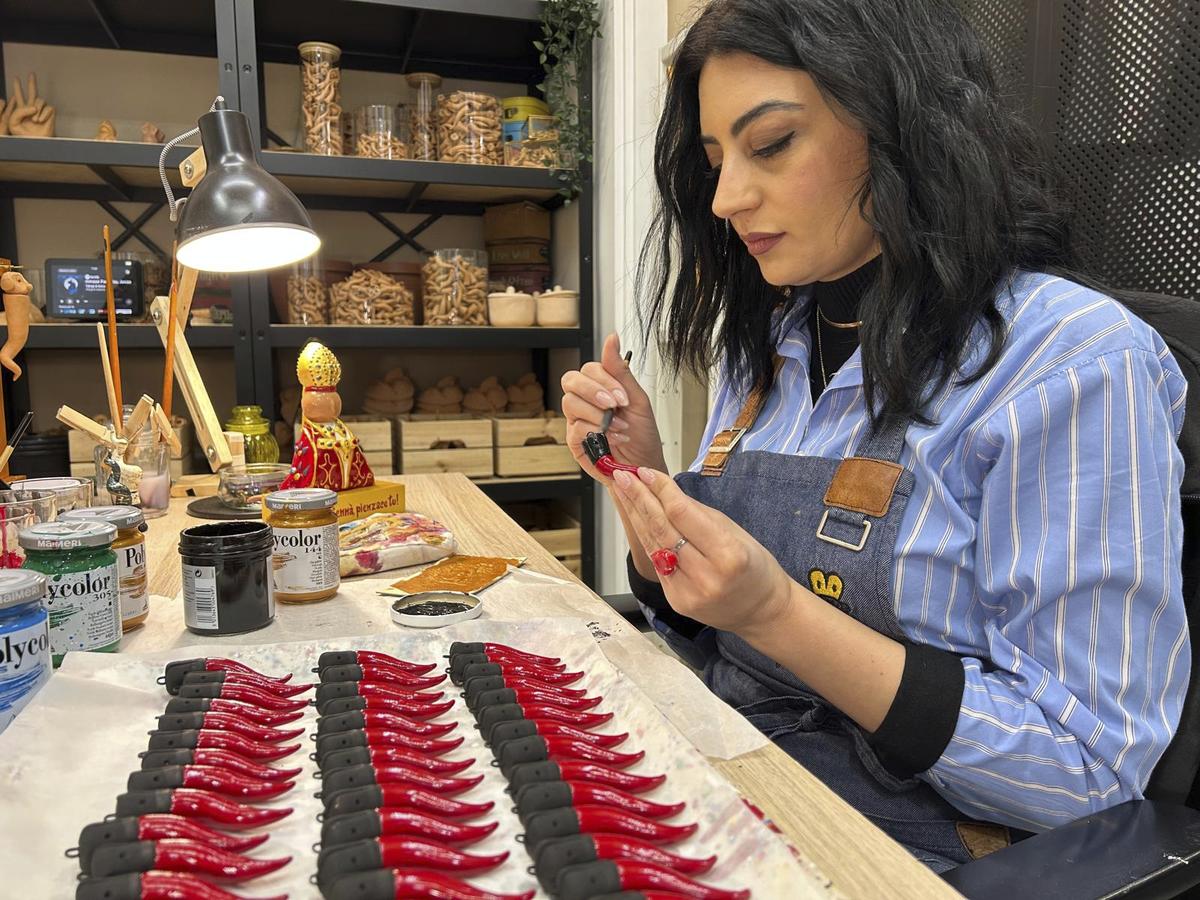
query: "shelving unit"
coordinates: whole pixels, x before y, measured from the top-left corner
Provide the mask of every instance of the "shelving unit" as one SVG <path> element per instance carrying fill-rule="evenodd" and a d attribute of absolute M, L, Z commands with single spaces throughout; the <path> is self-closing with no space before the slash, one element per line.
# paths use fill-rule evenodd
<path fill-rule="evenodd" d="M 392 230 L 383 213 L 419 214 L 430 224 L 441 216 L 479 216 L 490 204 L 529 199 L 553 210 L 562 206 L 559 179 L 541 169 L 318 156 L 277 148 L 279 137 L 267 127 L 264 63 L 298 64 L 297 45 L 304 40 L 322 39 L 342 47 L 342 69 L 397 73 L 426 70 L 451 78 L 532 86 L 543 77 L 533 43 L 540 35 L 540 0 L 176 0 L 169 4 L 146 4 L 138 0 L 15 0 L 7 5 L 3 40 L 211 57 L 215 63 L 213 91 L 249 116 L 263 167 L 284 181 L 310 209 L 364 212 Z M 231 278 L 233 325 L 190 327 L 188 340 L 197 348 L 229 348 L 232 352 L 238 401 L 276 409 L 275 352 L 291 354 L 311 336 L 338 348 L 476 350 L 528 350 L 531 368 L 548 389 L 550 350 L 574 348 L 586 359 L 593 350 L 591 180 L 574 203 L 579 219 L 580 327 L 555 328 L 295 326 L 274 322 L 266 274 Z M 19 260 L 12 200 L 26 198 L 87 200 L 99 203 L 118 223 L 120 243 L 129 240 L 137 229 L 110 204 L 118 202 L 147 203 L 147 218 L 165 202 L 157 172 L 160 145 L 64 138 L 44 139 L 0 136 L 0 255 Z M 579 497 L 582 523 L 584 581 L 592 582 L 594 570 L 594 485 L 588 478 L 570 475 L 525 479 L 486 479 L 476 483 L 497 501 Z M 94 324 L 33 325 L 28 349 L 89 349 L 95 346 Z M 120 325 L 122 347 L 155 349 L 161 345 L 152 325 Z M 19 414 L 29 403 L 26 388 L 5 383 L 10 416 Z M 178 187 L 176 167 L 193 149 L 182 145 L 168 155 L 168 175 Z M 591 106 L 590 83 L 580 91 L 580 105 Z M 375 258 L 382 258 L 410 241 L 399 239 Z"/>

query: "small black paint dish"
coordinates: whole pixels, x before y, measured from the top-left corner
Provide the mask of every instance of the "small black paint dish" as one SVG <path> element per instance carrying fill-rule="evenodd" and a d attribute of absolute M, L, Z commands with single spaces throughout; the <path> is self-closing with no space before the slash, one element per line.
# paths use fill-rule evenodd
<path fill-rule="evenodd" d="M 391 617 L 396 624 L 418 628 L 438 628 L 477 618 L 482 614 L 482 601 L 472 594 L 448 591 L 430 591 L 406 596 L 393 602 L 391 606 Z"/>

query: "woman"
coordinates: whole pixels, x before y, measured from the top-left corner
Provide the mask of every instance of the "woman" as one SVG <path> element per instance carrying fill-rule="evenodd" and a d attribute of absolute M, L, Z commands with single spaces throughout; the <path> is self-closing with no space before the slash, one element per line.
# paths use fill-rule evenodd
<path fill-rule="evenodd" d="M 650 317 L 667 362 L 718 375 L 715 407 L 693 470 L 669 479 L 650 405 L 609 337 L 600 359 L 564 376 L 564 409 L 579 464 L 608 487 L 630 540 L 630 582 L 652 624 L 724 700 L 930 866 L 940 871 L 970 859 L 957 825 L 973 819 L 1036 832 L 1140 795 L 1178 723 L 1190 661 L 1181 585 L 1180 453 L 1185 382 L 1161 338 L 1112 299 L 1073 281 L 1065 220 L 1049 195 L 1034 134 L 1003 110 L 977 37 L 945 0 L 714 0 L 696 21 L 681 45 L 658 132 L 655 167 L 661 202 L 653 241 L 646 249 Z M 605 480 L 584 457 L 580 443 L 611 408 L 613 453 L 640 471 Z"/>

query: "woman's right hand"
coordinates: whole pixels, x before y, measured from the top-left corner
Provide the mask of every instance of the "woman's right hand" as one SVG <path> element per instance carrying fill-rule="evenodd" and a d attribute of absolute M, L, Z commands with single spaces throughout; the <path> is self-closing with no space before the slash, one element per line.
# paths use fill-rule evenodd
<path fill-rule="evenodd" d="M 615 413 L 607 435 L 614 456 L 619 462 L 666 471 L 666 466 L 660 436 L 648 396 L 637 382 L 621 355 L 619 337 L 614 333 L 607 336 L 602 349 L 601 360 L 588 362 L 579 370 L 567 371 L 560 381 L 563 391 L 562 411 L 567 420 L 567 442 L 578 464 L 593 478 L 608 487 L 612 481 L 597 471 L 582 448 L 582 441 L 589 432 L 599 432 L 604 411 L 612 408 Z"/>

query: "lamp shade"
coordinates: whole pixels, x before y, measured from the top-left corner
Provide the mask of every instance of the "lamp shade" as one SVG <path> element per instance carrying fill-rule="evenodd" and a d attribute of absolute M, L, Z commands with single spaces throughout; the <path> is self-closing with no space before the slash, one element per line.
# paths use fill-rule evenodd
<path fill-rule="evenodd" d="M 177 254 L 180 264 L 196 270 L 233 273 L 270 269 L 296 262 L 315 253 L 321 243 L 299 198 L 257 163 L 247 117 L 239 111 L 225 109 L 220 102 L 218 108 L 202 116 L 198 122 L 208 170 L 182 206 L 178 227 L 179 243 Z"/>

